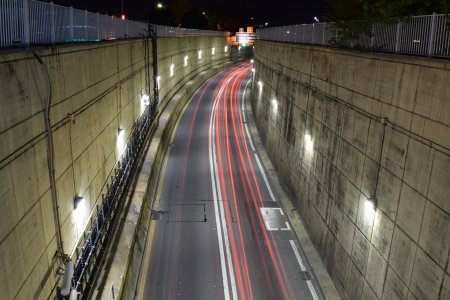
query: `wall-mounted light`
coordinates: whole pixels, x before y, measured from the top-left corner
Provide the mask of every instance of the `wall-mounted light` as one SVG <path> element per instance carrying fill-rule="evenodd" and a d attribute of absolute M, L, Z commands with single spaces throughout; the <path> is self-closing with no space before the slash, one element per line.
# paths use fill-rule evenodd
<path fill-rule="evenodd" d="M 261 80 L 258 81 L 258 86 L 262 87 L 263 84 Z"/>
<path fill-rule="evenodd" d="M 85 198 L 81 196 L 75 196 L 74 201 L 74 209 L 77 209 L 82 203 L 83 201 L 84 203 Z"/>
<path fill-rule="evenodd" d="M 150 103 L 150 98 L 148 94 L 144 94 L 141 96 L 141 100 L 144 105 L 148 106 Z"/>
<path fill-rule="evenodd" d="M 304 137 L 305 143 L 305 145 L 307 149 L 308 150 L 313 148 L 313 142 L 312 138 L 310 134 L 306 133 Z"/>
<path fill-rule="evenodd" d="M 255 68 L 252 68 L 251 70 L 254 74 L 255 72 Z"/>
<path fill-rule="evenodd" d="M 202 50 L 199 50 L 198 53 L 198 59 L 201 59 L 202 57 Z"/>
<path fill-rule="evenodd" d="M 254 62 L 254 60 L 252 58 L 250 62 L 253 64 Z"/>
<path fill-rule="evenodd" d="M 238 51 L 240 51 L 241 50 L 241 46 L 238 46 Z"/>
<path fill-rule="evenodd" d="M 376 197 L 369 197 L 371 198 L 367 198 L 365 202 L 365 209 L 372 212 L 373 211 L 375 211 L 377 207 L 378 201 Z"/>
<path fill-rule="evenodd" d="M 224 52 L 227 52 L 228 50 L 228 46 L 224 46 Z"/>
<path fill-rule="evenodd" d="M 215 47 L 213 47 L 211 51 L 211 54 L 214 55 L 215 55 Z"/>
<path fill-rule="evenodd" d="M 273 110 L 276 112 L 278 108 L 278 103 L 277 99 L 272 99 L 271 104 L 272 102 Z"/>
<path fill-rule="evenodd" d="M 372 225 L 375 218 L 375 214 L 377 206 L 377 198 L 374 196 L 366 199 L 365 198 L 364 205 L 364 217 L 363 215 L 364 221 L 367 225 L 368 224 Z"/>
<path fill-rule="evenodd" d="M 186 67 L 188 65 L 188 61 L 189 57 L 187 55 L 185 56 L 184 57 L 184 66 Z"/>
<path fill-rule="evenodd" d="M 175 65 L 173 64 L 171 64 L 170 67 L 170 76 L 171 78 L 174 74 L 174 69 Z"/>

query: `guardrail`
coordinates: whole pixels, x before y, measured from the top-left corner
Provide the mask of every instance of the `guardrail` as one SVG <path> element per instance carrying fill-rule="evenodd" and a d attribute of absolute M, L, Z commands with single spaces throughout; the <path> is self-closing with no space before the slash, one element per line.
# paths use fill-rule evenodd
<path fill-rule="evenodd" d="M 33 0 L 0 0 L 0 47 L 8 47 L 18 45 L 34 45 L 107 40 L 139 37 L 147 34 L 148 24 L 144 22 L 125 20 L 115 17 L 62 6 Z M 179 37 L 202 36 L 228 36 L 229 32 L 191 29 L 158 25 L 153 25 L 157 30 L 157 37 Z"/>
<path fill-rule="evenodd" d="M 372 49 L 376 51 L 440 57 L 450 57 L 450 32 L 447 26 L 447 18 L 449 17 L 444 14 L 432 14 L 434 15 L 414 16 L 403 21 L 389 25 L 377 24 L 372 27 L 371 35 L 361 35 L 357 40 L 346 45 L 351 48 L 355 47 L 367 49 Z M 334 44 L 339 32 L 334 27 L 334 23 L 315 23 L 311 24 L 294 25 L 261 29 L 256 32 L 259 34 L 259 39 L 295 43 L 330 46 Z"/>

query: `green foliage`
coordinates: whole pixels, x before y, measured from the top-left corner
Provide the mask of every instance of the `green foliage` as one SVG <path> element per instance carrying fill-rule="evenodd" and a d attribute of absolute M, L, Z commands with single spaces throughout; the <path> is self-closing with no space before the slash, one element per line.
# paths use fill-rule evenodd
<path fill-rule="evenodd" d="M 357 41 L 360 35 L 364 34 L 370 37 L 372 25 L 377 23 L 386 24 L 394 24 L 401 20 L 416 15 L 425 15 L 435 13 L 433 12 L 448 14 L 450 6 L 450 0 L 328 0 L 331 12 L 327 17 L 327 22 L 334 22 L 337 30 L 337 37 L 334 43 L 341 44 L 346 44 Z"/>

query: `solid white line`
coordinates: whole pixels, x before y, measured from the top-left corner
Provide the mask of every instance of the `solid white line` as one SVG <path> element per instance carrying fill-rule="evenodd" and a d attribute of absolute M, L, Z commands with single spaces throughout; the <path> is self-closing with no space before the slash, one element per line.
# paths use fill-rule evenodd
<path fill-rule="evenodd" d="M 306 271 L 306 267 L 304 265 L 297 248 L 294 240 L 290 240 L 290 243 L 293 250 L 296 258 L 299 264 L 302 271 L 304 272 Z M 319 298 L 311 281 L 312 280 L 306 280 L 306 282 L 314 300 L 319 300 Z"/>
<path fill-rule="evenodd" d="M 263 177 L 263 179 L 267 188 L 272 201 L 276 201 L 275 197 L 271 188 L 264 169 L 258 156 L 255 151 L 256 151 L 254 146 L 248 129 L 247 124 L 245 124 L 245 129 L 251 148 L 253 152 L 259 168 Z M 242 114 L 245 120 L 245 108 L 244 110 L 245 104 L 245 96 L 247 87 L 251 80 L 252 79 L 249 79 L 246 84 L 244 88 L 244 91 L 241 103 L 241 108 Z"/>
<path fill-rule="evenodd" d="M 223 282 L 224 294 L 224 298 L 228 300 L 230 299 L 228 282 L 226 265 L 225 260 L 223 248 L 224 247 L 223 242 L 221 225 L 218 206 L 216 184 L 214 176 L 214 171 L 212 157 L 212 145 L 211 147 L 212 139 L 212 133 L 211 135 L 212 127 L 212 115 L 210 119 L 209 138 L 209 155 L 211 175 L 212 185 L 214 204 L 215 218 L 217 226 L 217 231 L 219 246 L 219 251 L 221 263 L 222 276 Z"/>
<path fill-rule="evenodd" d="M 275 202 L 276 200 L 269 183 L 263 167 L 261 162 L 257 154 L 255 152 L 254 155 L 258 166 L 262 174 L 263 178 L 263 179 L 268 190 L 270 196 L 272 200 L 273 201 Z"/>
<path fill-rule="evenodd" d="M 254 153 L 256 150 L 251 139 L 249 137 L 249 141 L 251 148 L 251 149 Z M 246 122 L 244 125 L 246 133 L 248 137 L 250 136 L 249 131 L 247 124 Z"/>
<path fill-rule="evenodd" d="M 214 201 L 218 201 L 219 206 L 220 210 L 220 219 L 222 223 L 222 227 L 225 244 L 225 249 L 227 257 L 229 273 L 233 299 L 238 299 L 234 269 L 230 246 L 227 226 L 220 185 L 218 181 L 219 179 L 217 163 L 216 147 L 215 140 L 215 124 L 217 104 L 218 100 L 225 90 L 223 86 L 219 91 L 213 105 L 212 111 L 210 119 L 210 141 L 212 141 L 212 153 L 210 150 L 210 164 L 212 160 L 212 168 L 211 168 L 214 172 L 213 181 L 216 186 L 217 193 L 218 197 Z M 225 82 L 228 84 L 231 80 L 231 78 Z M 216 214 L 216 218 L 218 217 Z"/>
<path fill-rule="evenodd" d="M 291 230 L 290 226 L 287 221 L 286 223 L 285 221 L 286 227 L 282 228 L 284 227 L 280 228 L 280 230 L 285 231 Z"/>

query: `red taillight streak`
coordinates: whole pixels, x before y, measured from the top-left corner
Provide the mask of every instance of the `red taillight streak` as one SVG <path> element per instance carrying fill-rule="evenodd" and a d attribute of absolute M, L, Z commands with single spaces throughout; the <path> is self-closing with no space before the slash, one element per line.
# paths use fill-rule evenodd
<path fill-rule="evenodd" d="M 252 191 L 252 187 L 249 180 L 245 164 L 242 164 L 244 172 L 241 172 L 241 180 L 244 191 L 246 198 L 246 204 L 249 209 L 251 220 L 252 227 L 255 233 L 258 234 L 258 226 L 255 220 L 255 214 L 260 218 L 259 209 L 257 208 L 253 210 L 250 203 L 255 204 L 254 196 L 254 192 Z M 259 251 L 265 277 L 268 284 L 272 299 L 275 299 L 275 296 L 273 288 L 271 279 L 268 271 L 267 266 L 263 252 L 264 252 L 260 240 L 256 239 L 257 244 Z M 240 148 L 239 142 L 239 138 L 237 134 L 236 126 L 236 122 L 233 112 L 232 119 L 233 129 L 235 133 L 235 138 L 238 149 L 239 154 L 241 158 L 241 162 L 243 161 L 242 156 L 242 152 Z M 236 100 L 230 102 L 230 111 L 234 112 L 233 108 L 233 104 Z M 265 226 L 260 224 L 259 228 L 265 233 Z M 249 199 L 249 188 L 252 195 L 252 199 Z M 249 73 L 243 74 L 240 83 L 242 83 L 242 79 Z M 268 243 L 270 247 L 270 242 L 268 239 Z M 239 108 L 239 103 L 237 107 Z M 245 173 L 245 178 L 243 177 Z M 238 113 L 239 115 L 239 109 Z"/>
<path fill-rule="evenodd" d="M 245 278 L 245 284 L 247 288 L 248 297 L 245 299 L 253 299 L 253 293 L 249 275 L 247 258 L 245 249 L 244 247 L 240 216 L 237 210 L 238 205 L 237 202 L 235 187 L 233 176 L 232 159 L 230 149 L 230 144 L 228 122 L 228 110 L 224 101 L 225 121 L 225 128 L 226 132 L 225 137 L 226 137 L 227 153 L 229 173 L 229 177 L 231 184 L 231 188 L 234 205 L 234 209 L 236 213 L 238 233 L 239 233 L 239 240 L 240 250 L 243 256 L 243 260 L 242 265 L 244 272 Z M 231 91 L 229 94 L 230 101 L 226 101 L 231 104 L 233 100 L 232 100 L 235 93 L 235 86 L 237 81 L 240 77 L 240 75 L 237 75 L 236 79 L 233 80 Z M 230 106 L 231 115 L 233 115 L 232 107 Z"/>
<path fill-rule="evenodd" d="M 288 294 L 286 288 L 284 284 L 283 277 L 287 278 L 285 274 L 284 268 L 275 242 L 272 248 L 271 238 L 269 240 L 269 236 L 265 228 L 264 222 L 261 215 L 257 214 L 258 219 L 264 235 L 268 243 L 269 252 L 271 257 L 284 298 L 288 300 Z M 242 167 L 245 171 L 246 180 L 251 192 L 253 203 L 256 211 L 259 211 L 259 208 L 257 204 L 255 195 L 251 181 L 248 175 L 247 168 L 241 146 L 238 138 L 236 126 L 237 122 L 233 119 L 233 128 L 235 135 L 236 142 L 238 149 Z M 261 192 L 258 181 L 257 181 L 250 154 L 248 148 L 247 143 L 245 138 L 243 137 L 244 149 L 246 156 L 251 172 L 255 186 L 256 186 L 258 197 L 261 207 L 263 207 L 263 204 Z M 239 112 L 238 117 L 241 122 L 240 128 L 241 132 L 245 134 L 244 128 L 242 122 L 242 116 Z M 270 236 L 273 237 L 273 233 L 270 233 Z M 280 264 L 282 270 L 280 273 L 280 268 Z M 275 249 L 275 254 L 274 251 L 274 247 Z"/>
<path fill-rule="evenodd" d="M 217 157 L 219 178 L 219 182 L 221 187 L 222 199 L 226 201 L 227 196 L 223 164 L 222 153 L 222 148 L 220 138 L 220 131 L 221 121 L 223 124 L 223 114 L 221 114 L 222 109 L 221 106 L 221 99 L 225 99 L 226 91 L 229 82 L 233 76 L 238 70 L 235 70 L 228 75 L 226 80 L 220 83 L 218 87 L 219 91 L 217 94 L 218 100 L 216 107 L 216 135 Z M 244 295 L 241 272 L 234 237 L 233 230 L 228 231 L 229 235 L 229 239 L 232 250 L 232 258 L 234 262 L 234 268 L 236 272 L 236 276 L 238 289 L 240 296 Z M 230 217 L 225 208 L 224 210 L 227 224 L 232 224 Z M 225 223 L 224 226 L 228 226 Z"/>

